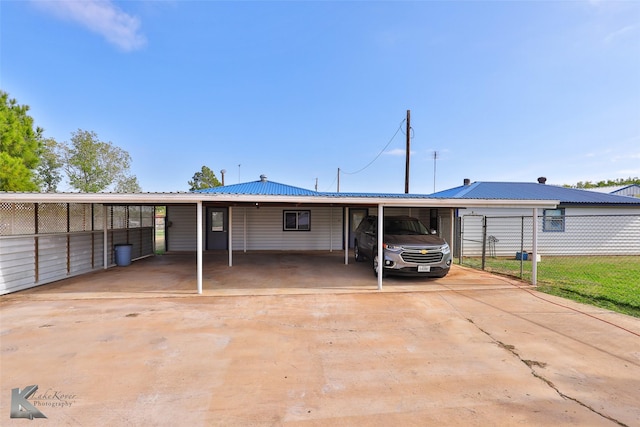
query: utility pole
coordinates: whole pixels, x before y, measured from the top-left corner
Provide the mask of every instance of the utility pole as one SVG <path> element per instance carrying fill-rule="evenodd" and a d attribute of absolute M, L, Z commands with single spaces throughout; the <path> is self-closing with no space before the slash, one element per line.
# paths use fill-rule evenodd
<path fill-rule="evenodd" d="M 340 190 L 340 168 L 338 168 L 337 175 L 337 191 L 339 194 Z"/>
<path fill-rule="evenodd" d="M 318 189 L 318 178 L 316 178 L 315 181 L 315 191 L 319 190 Z"/>
<path fill-rule="evenodd" d="M 405 180 L 405 193 L 408 194 L 409 190 L 410 156 L 410 110 L 407 110 L 406 129 L 406 157 Z"/>

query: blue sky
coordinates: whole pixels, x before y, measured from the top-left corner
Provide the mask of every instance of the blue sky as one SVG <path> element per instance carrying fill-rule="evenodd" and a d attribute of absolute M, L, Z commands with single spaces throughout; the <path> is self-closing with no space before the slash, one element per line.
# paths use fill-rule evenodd
<path fill-rule="evenodd" d="M 219 175 L 226 168 L 226 184 L 256 180 L 264 173 L 273 181 L 311 189 L 335 192 L 337 169 L 341 167 L 340 191 L 404 192 L 406 111 L 411 110 L 411 193 L 430 193 L 461 185 L 465 177 L 475 181 L 533 181 L 544 175 L 552 185 L 640 176 L 640 2 L 636 1 L 317 1 L 230 1 L 1 1 L 0 6 L 0 88 L 31 108 L 30 113 L 47 137 L 66 142 L 77 129 L 89 130 L 131 153 L 133 170 L 144 191 L 185 191 L 193 174 L 206 164 Z M 434 182 L 434 152 L 438 152 Z"/>

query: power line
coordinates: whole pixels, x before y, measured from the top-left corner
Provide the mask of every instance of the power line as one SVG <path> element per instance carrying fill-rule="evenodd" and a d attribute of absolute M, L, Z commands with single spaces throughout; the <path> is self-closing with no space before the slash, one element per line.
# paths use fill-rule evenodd
<path fill-rule="evenodd" d="M 388 142 L 383 148 L 367 165 L 360 169 L 354 172 L 346 172 L 341 170 L 342 173 L 349 175 L 354 175 L 359 173 L 363 171 L 373 164 L 384 152 L 388 147 L 394 139 L 398 133 L 402 130 L 402 125 L 405 123 L 406 119 L 403 119 L 400 123 L 397 130 Z"/>

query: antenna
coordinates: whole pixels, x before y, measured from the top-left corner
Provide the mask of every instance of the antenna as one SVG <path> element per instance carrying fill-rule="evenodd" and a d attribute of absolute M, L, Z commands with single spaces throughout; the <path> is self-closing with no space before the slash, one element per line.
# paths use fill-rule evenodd
<path fill-rule="evenodd" d="M 438 152 L 436 151 L 433 152 L 434 170 L 433 192 L 435 193 L 436 191 L 436 159 L 437 161 Z"/>

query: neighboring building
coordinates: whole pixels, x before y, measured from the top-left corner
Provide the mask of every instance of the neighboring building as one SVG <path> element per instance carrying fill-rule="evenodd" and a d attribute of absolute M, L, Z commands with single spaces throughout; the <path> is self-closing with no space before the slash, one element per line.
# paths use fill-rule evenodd
<path fill-rule="evenodd" d="M 632 184 L 628 185 L 614 186 L 603 187 L 585 188 L 585 190 L 616 195 L 625 196 L 640 197 L 640 185 L 636 184 Z"/>
<path fill-rule="evenodd" d="M 520 200 L 560 200 L 557 206 L 539 210 L 536 221 L 538 234 L 537 249 L 540 255 L 640 255 L 640 199 L 630 197 L 550 185 L 545 184 L 546 178 L 539 178 L 538 183 L 496 182 L 476 182 L 464 181 L 464 185 L 432 194 L 432 198 L 463 200 L 489 199 L 516 202 Z M 525 251 L 531 251 L 533 217 L 530 209 L 523 209 L 515 205 L 511 207 L 458 208 L 455 215 L 459 220 L 462 239 L 461 245 L 464 256 L 480 256 L 484 245 L 491 245 L 489 252 L 498 256 L 514 256 L 523 246 Z"/>

